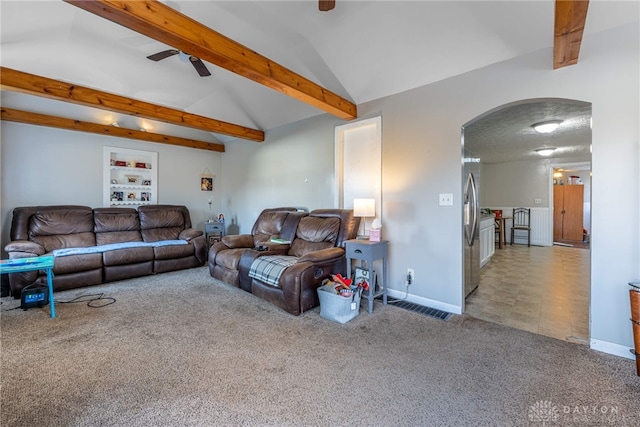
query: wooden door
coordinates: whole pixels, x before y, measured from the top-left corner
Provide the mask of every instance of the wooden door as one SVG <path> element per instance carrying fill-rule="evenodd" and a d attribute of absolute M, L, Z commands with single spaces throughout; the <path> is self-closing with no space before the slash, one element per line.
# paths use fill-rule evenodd
<path fill-rule="evenodd" d="M 553 217 L 553 237 L 554 241 L 563 240 L 563 221 L 564 199 L 564 186 L 554 185 L 553 204 L 554 208 Z"/>
<path fill-rule="evenodd" d="M 580 185 L 567 185 L 563 186 L 554 186 L 554 198 L 553 235 L 554 241 L 561 240 L 566 240 L 581 241 L 583 238 L 583 220 L 584 186 Z"/>
<path fill-rule="evenodd" d="M 563 238 L 567 240 L 582 241 L 583 237 L 583 222 L 584 186 L 580 185 L 568 185 L 564 187 L 564 199 Z"/>

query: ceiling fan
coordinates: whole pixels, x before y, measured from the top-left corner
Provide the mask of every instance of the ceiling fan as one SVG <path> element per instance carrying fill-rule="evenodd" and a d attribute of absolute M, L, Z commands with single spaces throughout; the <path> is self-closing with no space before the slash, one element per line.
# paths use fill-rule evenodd
<path fill-rule="evenodd" d="M 329 11 L 335 8 L 335 0 L 319 0 L 319 10 L 322 11 Z"/>
<path fill-rule="evenodd" d="M 175 55 L 179 55 L 181 61 L 186 62 L 190 62 L 196 70 L 201 77 L 211 76 L 211 74 L 201 59 L 178 50 L 172 49 L 168 49 L 146 57 L 154 61 L 159 61 L 168 57 Z"/>

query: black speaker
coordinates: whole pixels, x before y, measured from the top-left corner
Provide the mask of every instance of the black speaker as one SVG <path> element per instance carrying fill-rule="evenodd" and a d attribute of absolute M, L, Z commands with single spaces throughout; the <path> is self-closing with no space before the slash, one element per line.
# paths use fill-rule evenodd
<path fill-rule="evenodd" d="M 21 308 L 25 310 L 30 308 L 39 307 L 44 307 L 49 304 L 48 291 L 48 287 L 44 285 L 30 285 L 22 289 L 21 294 Z"/>

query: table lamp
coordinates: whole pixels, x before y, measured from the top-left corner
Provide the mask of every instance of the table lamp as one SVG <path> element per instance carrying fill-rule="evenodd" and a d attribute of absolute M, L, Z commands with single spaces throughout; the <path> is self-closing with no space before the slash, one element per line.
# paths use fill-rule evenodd
<path fill-rule="evenodd" d="M 365 226 L 366 217 L 375 217 L 375 199 L 354 199 L 353 209 L 355 217 L 361 217 L 363 233 L 358 235 L 358 239 L 369 239 L 366 235 L 366 224 Z"/>

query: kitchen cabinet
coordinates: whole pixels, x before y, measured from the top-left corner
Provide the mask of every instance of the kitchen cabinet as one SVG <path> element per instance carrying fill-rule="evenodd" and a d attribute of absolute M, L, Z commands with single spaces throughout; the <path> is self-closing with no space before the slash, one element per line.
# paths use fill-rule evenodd
<path fill-rule="evenodd" d="M 487 264 L 495 252 L 495 219 L 493 214 L 480 219 L 479 226 L 480 226 L 479 233 L 479 241 L 477 242 L 480 246 L 479 250 L 480 258 L 480 268 Z"/>
<path fill-rule="evenodd" d="M 582 241 L 583 237 L 583 220 L 584 198 L 584 185 L 554 185 L 554 192 L 553 237 L 555 241 L 560 240 Z"/>
<path fill-rule="evenodd" d="M 158 203 L 157 188 L 158 167 L 157 152 L 152 152 L 105 146 L 103 153 L 103 203 L 104 207 L 118 206 L 136 207 L 142 205 Z"/>

